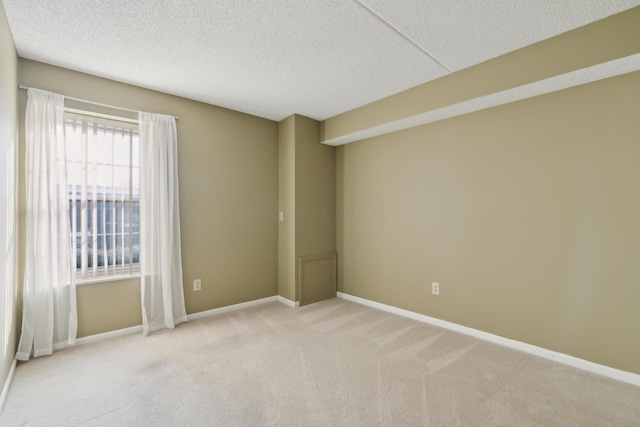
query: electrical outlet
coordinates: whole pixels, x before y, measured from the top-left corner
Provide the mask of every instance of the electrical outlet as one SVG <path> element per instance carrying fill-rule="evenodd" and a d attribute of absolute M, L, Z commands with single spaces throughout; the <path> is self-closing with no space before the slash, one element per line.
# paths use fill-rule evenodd
<path fill-rule="evenodd" d="M 201 289 L 201 279 L 197 279 L 193 281 L 193 290 L 196 291 L 200 291 Z"/>
<path fill-rule="evenodd" d="M 439 295 L 440 284 L 436 282 L 432 282 L 432 294 L 437 295 Z"/>

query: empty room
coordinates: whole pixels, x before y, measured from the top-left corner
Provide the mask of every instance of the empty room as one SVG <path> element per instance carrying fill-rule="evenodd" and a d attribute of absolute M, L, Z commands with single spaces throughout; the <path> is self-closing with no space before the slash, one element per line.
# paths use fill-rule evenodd
<path fill-rule="evenodd" d="M 5 426 L 211 426 L 638 426 L 640 420 L 640 0 L 580 1 L 191 0 L 136 1 L 6 0 L 0 1 L 0 425 Z"/>

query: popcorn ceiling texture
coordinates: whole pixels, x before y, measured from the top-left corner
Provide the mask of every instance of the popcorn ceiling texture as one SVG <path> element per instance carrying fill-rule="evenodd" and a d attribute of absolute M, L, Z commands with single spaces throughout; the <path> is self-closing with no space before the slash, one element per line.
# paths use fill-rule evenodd
<path fill-rule="evenodd" d="M 385 0 L 229 0 L 97 1 L 75 0 L 3 0 L 19 56 L 280 121 L 294 113 L 322 120 L 486 60 L 639 5 L 640 0 L 536 2 L 524 0 L 496 0 L 479 2 L 454 0 L 436 2 L 409 0 L 399 3 Z"/>
<path fill-rule="evenodd" d="M 614 0 L 600 1 L 568 0 L 557 1 L 505 0 L 485 0 L 481 1 L 463 0 L 430 1 L 418 0 L 403 0 L 401 9 L 395 2 L 386 0 L 357 0 L 360 2 L 434 57 L 452 71 L 457 71 L 571 30 L 638 5 L 638 0 Z"/>

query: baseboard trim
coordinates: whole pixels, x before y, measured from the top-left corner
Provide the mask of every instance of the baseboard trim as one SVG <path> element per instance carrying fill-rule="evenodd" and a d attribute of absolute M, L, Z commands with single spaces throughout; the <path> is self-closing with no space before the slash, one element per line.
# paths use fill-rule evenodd
<path fill-rule="evenodd" d="M 238 310 L 255 306 L 277 301 L 277 296 L 272 296 L 260 299 L 236 304 L 195 313 L 187 315 L 187 320 L 189 321 L 196 320 L 220 314 Z"/>
<path fill-rule="evenodd" d="M 70 344 L 66 342 L 53 344 L 52 349 L 53 351 L 57 351 L 72 348 L 79 346 L 98 342 L 135 333 L 141 333 L 143 329 L 142 325 L 136 326 L 105 332 L 75 339 L 74 343 Z"/>
<path fill-rule="evenodd" d="M 480 339 L 547 359 L 593 373 L 601 375 L 640 387 L 640 374 L 625 371 L 592 362 L 565 354 L 556 352 L 533 345 L 499 336 L 486 332 L 410 311 L 341 292 L 337 292 L 337 297 L 350 301 L 425 323 L 430 324 Z"/>
<path fill-rule="evenodd" d="M 299 307 L 299 301 L 292 301 L 279 295 L 277 297 L 277 301 L 290 307 L 293 308 Z"/>
<path fill-rule="evenodd" d="M 142 333 L 143 329 L 142 325 L 138 325 L 136 326 L 130 327 L 98 334 L 88 336 L 76 339 L 75 345 L 82 345 L 89 344 L 106 340 L 118 337 L 129 335 L 135 333 Z"/>
<path fill-rule="evenodd" d="M 98 342 L 113 338 L 127 335 L 135 333 L 143 333 L 143 328 L 141 324 L 136 326 L 130 327 L 89 336 L 76 339 L 74 345 L 62 344 L 58 344 L 54 345 L 54 350 L 58 350 L 66 348 Z M 267 303 L 277 301 L 277 296 L 273 296 L 257 300 L 250 301 L 191 314 L 187 315 L 187 321 L 195 320 L 242 309 Z"/>
<path fill-rule="evenodd" d="M 9 391 L 17 364 L 17 360 L 15 359 L 14 359 L 10 369 L 2 391 L 2 394 L 0 396 L 0 414 L 1 412 L 3 407 Z"/>

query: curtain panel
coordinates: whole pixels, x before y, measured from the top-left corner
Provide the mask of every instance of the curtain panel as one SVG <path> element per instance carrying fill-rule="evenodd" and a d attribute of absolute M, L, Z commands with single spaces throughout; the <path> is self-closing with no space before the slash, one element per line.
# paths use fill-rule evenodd
<path fill-rule="evenodd" d="M 184 298 L 182 274 L 179 207 L 177 149 L 177 134 L 175 118 L 170 116 L 141 112 L 139 116 L 140 154 L 140 259 L 143 329 L 145 335 L 152 331 L 164 328 L 172 328 L 177 324 L 187 320 Z"/>
<path fill-rule="evenodd" d="M 23 311 L 22 332 L 16 356 L 17 360 L 28 360 L 32 352 L 35 357 L 52 354 L 54 344 L 74 344 L 77 330 L 77 317 L 74 261 L 71 256 L 72 248 L 68 207 L 68 192 L 66 174 L 66 154 L 64 132 L 64 96 L 36 89 L 29 89 L 25 123 L 26 153 L 26 230 L 25 265 L 23 291 Z"/>

